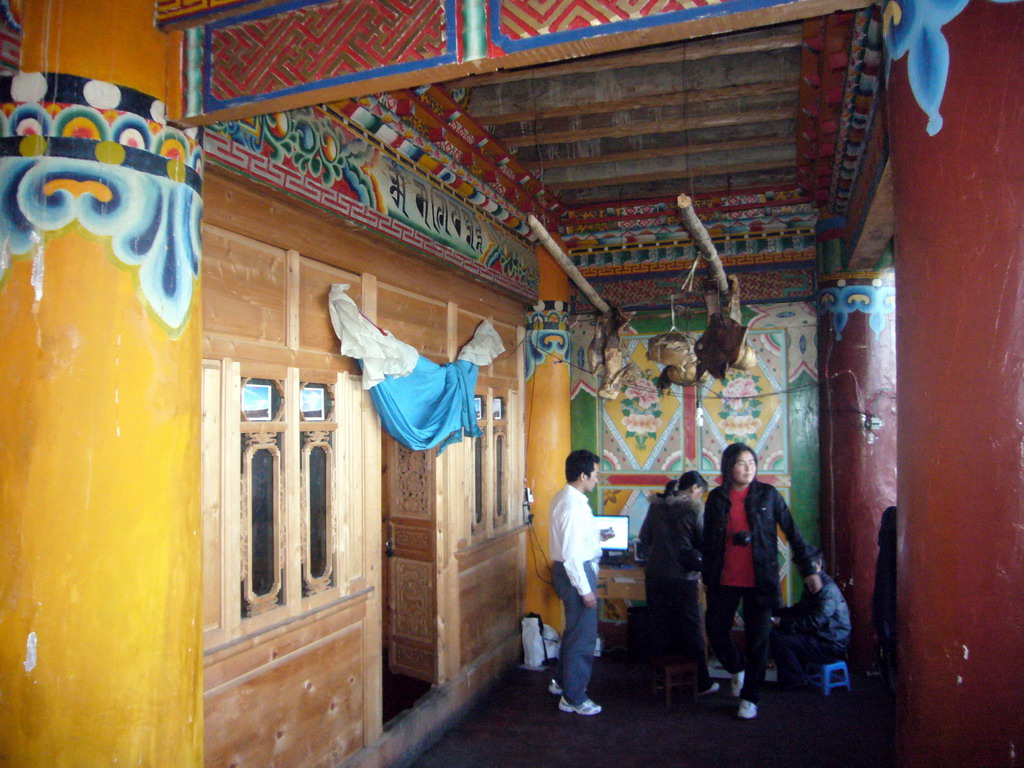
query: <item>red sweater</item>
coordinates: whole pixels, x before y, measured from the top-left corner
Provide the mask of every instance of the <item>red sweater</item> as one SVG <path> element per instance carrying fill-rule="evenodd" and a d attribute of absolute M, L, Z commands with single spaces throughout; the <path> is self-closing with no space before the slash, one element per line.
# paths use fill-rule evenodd
<path fill-rule="evenodd" d="M 731 504 L 726 534 L 724 561 L 720 584 L 724 586 L 743 587 L 755 587 L 755 581 L 752 545 L 740 546 L 733 544 L 733 534 L 740 531 L 749 530 L 745 506 L 745 502 L 750 489 L 749 485 L 741 490 L 730 489 L 729 496 Z"/>

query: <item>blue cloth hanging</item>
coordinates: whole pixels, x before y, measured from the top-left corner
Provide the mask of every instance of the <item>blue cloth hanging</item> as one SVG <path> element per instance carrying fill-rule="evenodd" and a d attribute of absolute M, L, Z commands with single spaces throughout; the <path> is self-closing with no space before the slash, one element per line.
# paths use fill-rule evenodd
<path fill-rule="evenodd" d="M 437 446 L 439 456 L 447 445 L 459 442 L 465 437 L 477 437 L 483 434 L 476 422 L 474 392 L 479 368 L 474 364 L 463 360 L 443 365 L 437 364 L 420 355 L 413 372 L 405 376 L 395 377 L 390 376 L 369 390 L 385 430 L 404 446 L 413 450 L 424 450 Z"/>

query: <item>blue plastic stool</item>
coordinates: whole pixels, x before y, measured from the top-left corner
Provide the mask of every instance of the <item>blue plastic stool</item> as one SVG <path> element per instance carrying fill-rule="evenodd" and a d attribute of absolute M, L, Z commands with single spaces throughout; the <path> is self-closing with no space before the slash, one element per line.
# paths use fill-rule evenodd
<path fill-rule="evenodd" d="M 813 685 L 821 688 L 823 695 L 829 695 L 832 689 L 845 686 L 850 691 L 851 687 L 847 665 L 845 661 L 836 661 L 823 665 L 813 664 L 808 666 L 807 679 Z"/>

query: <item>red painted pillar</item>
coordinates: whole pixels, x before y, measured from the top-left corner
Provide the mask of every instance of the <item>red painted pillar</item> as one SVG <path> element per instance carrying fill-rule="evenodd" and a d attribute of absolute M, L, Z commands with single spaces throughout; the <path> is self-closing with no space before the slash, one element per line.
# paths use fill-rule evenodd
<path fill-rule="evenodd" d="M 820 382 L 820 536 L 828 568 L 850 606 L 852 626 L 850 661 L 857 669 L 869 669 L 875 661 L 875 634 L 872 622 L 872 601 L 879 521 L 884 508 L 896 503 L 896 375 L 893 274 L 889 273 L 853 273 L 841 278 L 825 276 L 819 279 L 818 355 Z"/>
<path fill-rule="evenodd" d="M 917 64 L 915 76 L 934 74 L 937 48 L 925 48 L 893 62 L 889 86 L 890 145 L 893 164 L 896 225 L 898 363 L 901 395 L 899 417 L 899 571 L 900 671 L 897 754 L 900 766 L 1020 766 L 1024 761 L 1024 446 L 1024 97 L 1024 4 L 972 0 L 961 14 L 929 35 L 942 34 L 949 45 L 949 73 L 932 131 L 908 81 L 908 57 Z M 927 41 L 928 35 L 907 35 L 898 23 L 928 24 L 931 7 L 919 7 L 916 14 L 887 12 L 893 44 Z M 915 89 L 926 105 L 928 89 L 917 83 Z"/>

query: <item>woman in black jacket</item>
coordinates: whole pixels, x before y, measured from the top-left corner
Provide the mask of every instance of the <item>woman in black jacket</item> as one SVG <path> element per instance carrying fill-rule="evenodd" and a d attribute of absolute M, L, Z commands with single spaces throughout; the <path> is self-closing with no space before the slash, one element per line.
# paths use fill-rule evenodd
<path fill-rule="evenodd" d="M 645 583 L 648 615 L 654 655 L 681 655 L 697 662 L 699 694 L 718 691 L 718 683 L 712 684 L 708 673 L 699 602 L 698 583 L 702 561 L 700 550 L 703 509 L 702 497 L 707 488 L 707 481 L 697 471 L 690 471 L 666 485 L 666 490 L 652 501 L 639 535 L 640 541 L 647 552 Z"/>
<path fill-rule="evenodd" d="M 779 603 L 779 569 L 777 557 L 777 526 L 786 534 L 795 562 L 811 593 L 821 590 L 821 579 L 814 571 L 811 560 L 814 550 L 807 545 L 795 526 L 785 501 L 775 488 L 756 479 L 757 461 L 754 451 L 744 444 L 732 444 L 723 451 L 721 466 L 723 485 L 711 492 L 706 504 L 703 537 L 703 575 L 707 600 L 706 627 L 709 641 L 716 656 L 732 677 L 732 695 L 740 697 L 737 717 L 744 719 L 756 718 L 759 693 L 767 666 L 772 609 Z M 736 646 L 729 633 L 740 601 L 743 605 L 746 657 Z"/>

